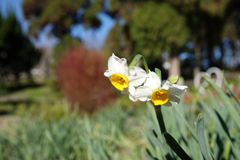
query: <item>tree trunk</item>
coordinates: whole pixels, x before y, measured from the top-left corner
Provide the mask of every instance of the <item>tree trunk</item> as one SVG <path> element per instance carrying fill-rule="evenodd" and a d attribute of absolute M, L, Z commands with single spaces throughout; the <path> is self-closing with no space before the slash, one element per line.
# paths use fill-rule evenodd
<path fill-rule="evenodd" d="M 193 75 L 194 73 L 194 76 L 201 71 L 201 66 L 200 68 L 201 64 L 201 44 L 200 43 L 196 43 L 195 48 L 194 46 L 195 58 L 196 64 L 194 68 Z"/>
<path fill-rule="evenodd" d="M 216 65 L 214 61 L 214 54 L 213 56 L 214 52 L 214 46 L 210 43 L 212 42 L 208 42 L 207 51 L 207 56 L 209 63 L 209 64 L 208 68 L 212 67 Z"/>
<path fill-rule="evenodd" d="M 170 60 L 171 66 L 169 70 L 168 75 L 169 77 L 173 75 L 179 75 L 179 77 L 181 73 L 180 66 L 180 61 L 178 57 L 177 56 L 173 56 L 169 58 L 171 59 Z"/>
<path fill-rule="evenodd" d="M 219 60 L 220 62 L 220 66 L 218 66 L 222 69 L 225 68 L 223 61 L 224 55 L 225 57 L 225 52 L 223 46 L 223 45 L 221 42 L 220 45 L 221 56 Z"/>

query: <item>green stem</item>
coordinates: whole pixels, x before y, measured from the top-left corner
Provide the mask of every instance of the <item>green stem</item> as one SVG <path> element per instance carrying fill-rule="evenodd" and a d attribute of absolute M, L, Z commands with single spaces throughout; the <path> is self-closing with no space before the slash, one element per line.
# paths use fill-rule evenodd
<path fill-rule="evenodd" d="M 139 55 L 136 55 L 130 64 L 129 67 L 134 66 L 136 66 L 140 59 L 142 58 L 144 67 L 145 67 L 146 73 L 149 73 L 149 70 L 145 59 L 142 55 L 138 54 Z"/>
<path fill-rule="evenodd" d="M 149 71 L 148 66 L 144 57 L 142 55 L 143 64 L 147 74 L 148 72 L 149 74 Z"/>
<path fill-rule="evenodd" d="M 157 119 L 160 129 L 160 133 L 163 135 L 167 132 L 166 129 L 163 117 L 162 110 L 162 106 L 160 105 L 156 106 L 153 107 L 155 107 L 155 111 Z M 166 156 L 167 156 L 166 159 L 169 160 L 174 160 L 175 158 L 174 159 L 174 155 L 172 151 L 172 150 L 169 145 L 165 146 L 167 147 L 168 153 Z M 164 142 L 162 143 L 167 144 L 166 140 L 164 137 Z"/>
<path fill-rule="evenodd" d="M 163 117 L 161 107 L 161 105 L 157 105 L 159 106 L 155 106 L 155 110 L 158 122 L 160 128 L 160 132 L 163 134 L 165 131 L 166 133 L 166 129 Z"/>

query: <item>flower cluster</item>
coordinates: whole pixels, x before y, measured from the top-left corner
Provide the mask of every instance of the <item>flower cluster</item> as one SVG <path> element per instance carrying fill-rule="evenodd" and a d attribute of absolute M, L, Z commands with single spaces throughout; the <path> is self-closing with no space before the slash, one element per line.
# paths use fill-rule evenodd
<path fill-rule="evenodd" d="M 104 75 L 109 78 L 113 86 L 119 90 L 124 94 L 129 94 L 129 98 L 133 101 L 152 101 L 156 105 L 161 105 L 170 106 L 174 103 L 179 104 L 180 100 L 177 96 L 182 94 L 187 88 L 187 86 L 180 85 L 172 83 L 168 79 L 162 86 L 160 77 L 154 72 L 148 70 L 147 72 L 143 69 L 141 67 L 135 66 L 128 67 L 127 62 L 125 58 L 119 58 L 113 54 L 108 60 L 108 70 L 105 71 Z"/>

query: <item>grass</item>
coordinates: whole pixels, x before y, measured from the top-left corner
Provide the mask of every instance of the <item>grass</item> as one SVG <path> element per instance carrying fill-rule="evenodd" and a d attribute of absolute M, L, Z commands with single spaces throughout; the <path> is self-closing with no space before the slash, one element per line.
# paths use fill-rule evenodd
<path fill-rule="evenodd" d="M 28 87 L 18 90 L 17 90 L 5 95 L 3 95 L 0 97 L 0 101 L 5 101 L 3 100 L 10 99 L 17 100 L 24 99 L 41 100 L 54 100 L 58 99 L 62 97 L 60 93 L 53 90 L 52 88 L 45 84 L 43 84 L 41 85 L 32 87 Z"/>
<path fill-rule="evenodd" d="M 161 113 L 167 130 L 162 134 L 158 124 L 154 107 L 151 103 L 134 103 L 129 100 L 127 96 L 123 95 L 116 101 L 100 109 L 92 115 L 75 111 L 71 111 L 68 103 L 64 100 L 60 100 L 49 103 L 49 99 L 59 100 L 58 93 L 54 93 L 45 86 L 34 88 L 26 88 L 11 95 L 29 95 L 31 99 L 38 100 L 46 99 L 45 103 L 33 103 L 28 107 L 24 104 L 19 105 L 15 111 L 15 115 L 9 123 L 6 120 L 3 126 L 1 123 L 0 138 L 0 159 L 7 160 L 9 159 L 14 160 L 24 159 L 29 160 L 34 159 L 38 160 L 45 159 L 54 160 L 58 159 L 63 160 L 76 160 L 80 159 L 93 160 L 120 160 L 145 159 L 149 160 L 156 159 L 164 159 L 162 160 L 174 159 L 178 160 L 181 156 L 193 159 L 212 159 L 219 159 L 232 160 L 240 158 L 239 149 L 240 151 L 240 129 L 238 125 L 239 113 L 240 108 L 239 101 L 232 91 L 232 87 L 225 81 L 224 86 L 225 90 L 219 89 L 210 79 L 206 78 L 210 85 L 204 95 L 199 93 L 191 93 L 191 98 L 187 102 L 181 101 L 180 105 L 175 105 L 172 107 L 162 107 Z"/>
<path fill-rule="evenodd" d="M 11 129 L 3 130 L 0 131 L 0 150 L 1 154 L 0 159 L 9 159 L 13 160 L 22 159 L 70 159 L 124 159 L 128 160 L 141 158 L 140 153 L 141 149 L 147 145 L 147 141 L 143 137 L 142 133 L 144 130 L 142 119 L 145 115 L 146 107 L 142 106 L 138 106 L 137 108 L 116 106 L 112 107 L 108 106 L 91 115 L 84 113 L 78 113 L 70 111 L 67 103 L 60 103 L 57 105 L 46 108 L 48 107 L 35 108 L 38 112 L 38 114 L 31 109 L 32 114 L 25 114 L 17 124 L 10 123 Z"/>
<path fill-rule="evenodd" d="M 19 87 L 15 87 L 14 85 L 11 85 L 4 88 L 9 88 L 6 90 L 10 90 L 12 92 L 5 92 L 8 94 L 4 94 L 0 95 L 0 114 L 5 114 L 15 112 L 13 111 L 18 110 L 19 106 L 23 106 L 29 108 L 32 106 L 47 105 L 45 106 L 51 105 L 51 104 L 61 100 L 64 99 L 62 95 L 59 91 L 57 91 L 47 83 L 43 83 L 41 84 L 27 85 L 23 85 Z"/>

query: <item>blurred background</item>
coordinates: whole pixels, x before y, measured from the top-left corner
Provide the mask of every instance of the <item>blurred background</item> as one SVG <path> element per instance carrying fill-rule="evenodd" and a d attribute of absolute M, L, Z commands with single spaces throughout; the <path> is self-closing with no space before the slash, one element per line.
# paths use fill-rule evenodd
<path fill-rule="evenodd" d="M 107 78 L 102 75 L 107 68 L 107 60 L 114 52 L 116 56 L 127 58 L 129 63 L 136 54 L 142 54 L 146 59 L 150 69 L 159 68 L 162 72 L 163 80 L 174 74 L 182 76 L 185 84 L 189 86 L 189 92 L 194 92 L 193 81 L 194 76 L 201 71 L 205 71 L 211 67 L 217 67 L 225 71 L 227 80 L 237 83 L 240 66 L 240 0 L 234 0 L 60 0 L 0 0 L 0 7 L 0 126 L 9 121 L 19 121 L 19 116 L 25 116 L 36 117 L 43 114 L 44 119 L 58 118 L 66 114 L 63 106 L 67 106 L 72 109 L 76 109 L 81 112 L 85 111 L 92 114 L 99 108 L 103 106 L 134 106 L 139 104 L 130 102 L 126 96 L 120 94 L 112 87 Z M 127 110 L 129 114 L 133 114 L 133 108 L 122 109 Z M 184 98 L 189 101 L 189 96 Z M 235 88 L 237 94 L 239 89 Z M 140 110 L 144 113 L 144 108 Z"/>

